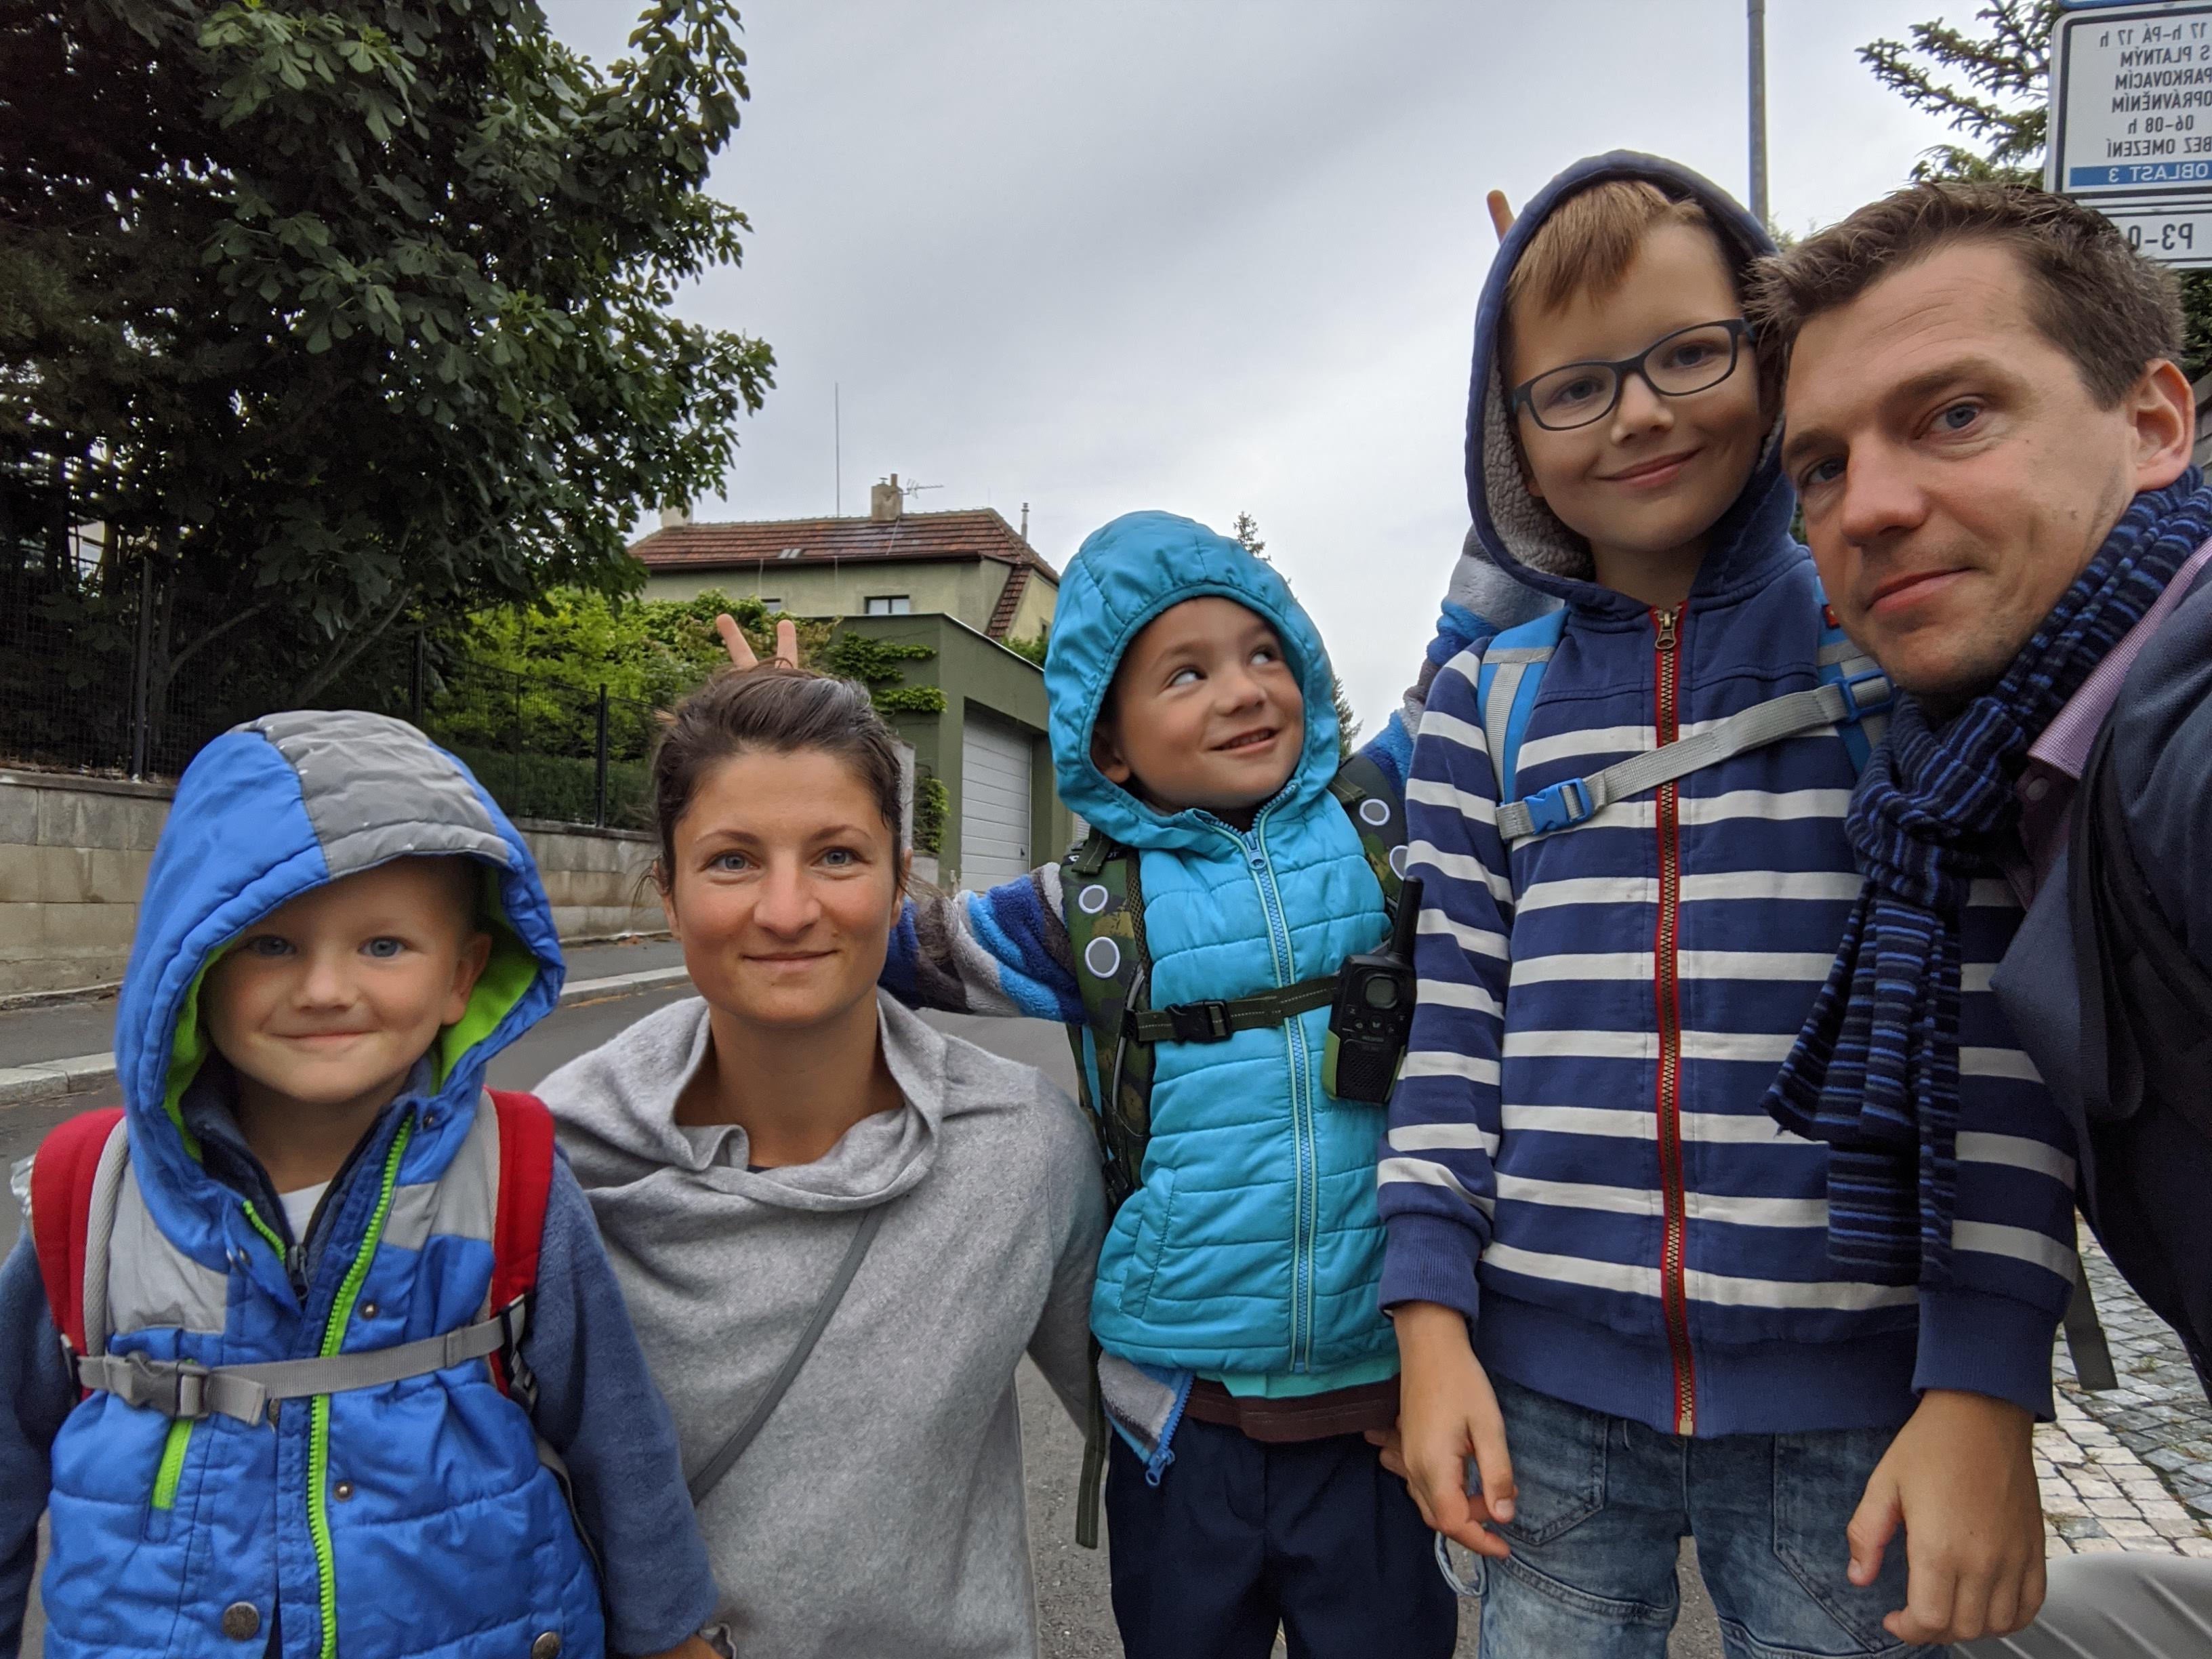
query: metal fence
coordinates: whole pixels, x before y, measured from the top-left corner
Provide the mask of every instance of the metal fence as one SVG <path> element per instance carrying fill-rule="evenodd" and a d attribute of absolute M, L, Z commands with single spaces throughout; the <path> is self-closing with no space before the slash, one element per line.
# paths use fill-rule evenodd
<path fill-rule="evenodd" d="M 205 743 L 236 724 L 295 703 L 191 654 L 191 638 L 158 640 L 144 590 L 73 595 L 68 606 L 48 604 L 37 586 L 9 582 L 0 569 L 0 764 L 122 777 L 175 778 Z M 319 708 L 360 708 L 407 719 L 462 759 L 510 816 L 601 826 L 643 827 L 650 823 L 649 758 L 659 712 L 651 704 L 545 675 L 516 673 L 479 660 L 440 659 L 419 635 L 399 634 L 357 661 L 307 704 Z"/>

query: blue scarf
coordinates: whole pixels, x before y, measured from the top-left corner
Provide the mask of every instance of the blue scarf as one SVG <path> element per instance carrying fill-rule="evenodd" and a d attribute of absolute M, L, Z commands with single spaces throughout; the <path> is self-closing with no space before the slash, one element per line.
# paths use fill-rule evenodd
<path fill-rule="evenodd" d="M 1949 1275 L 1960 1085 L 1960 917 L 1973 878 L 1995 872 L 1995 852 L 2020 817 L 2014 785 L 2032 745 L 2112 647 L 2146 615 L 2185 560 L 2212 537 L 2212 495 L 2194 467 L 2169 487 L 2140 495 L 1997 684 L 1938 728 L 1913 698 L 1902 698 L 1852 797 L 1845 826 L 1865 880 L 1826 982 L 1764 1104 L 1784 1128 L 1829 1145 L 1830 1260 L 1873 1282 L 1942 1284 Z"/>

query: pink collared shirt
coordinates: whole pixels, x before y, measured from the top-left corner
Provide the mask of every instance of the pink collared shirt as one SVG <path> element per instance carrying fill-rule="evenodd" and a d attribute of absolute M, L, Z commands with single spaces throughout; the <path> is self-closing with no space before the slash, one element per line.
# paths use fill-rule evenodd
<path fill-rule="evenodd" d="M 2185 562 L 2150 610 L 2111 650 L 2032 746 L 2015 790 L 2023 804 L 2018 833 L 2026 858 L 2004 860 L 2004 875 L 2023 907 L 2031 904 L 2066 844 L 2070 825 L 2070 811 L 2089 752 L 2111 710 L 2130 668 L 2212 556 L 2212 542 L 2209 542 Z"/>

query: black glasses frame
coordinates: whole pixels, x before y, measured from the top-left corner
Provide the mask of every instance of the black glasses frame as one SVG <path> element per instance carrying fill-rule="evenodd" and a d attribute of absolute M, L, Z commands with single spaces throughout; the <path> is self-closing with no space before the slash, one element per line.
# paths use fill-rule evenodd
<path fill-rule="evenodd" d="M 1506 412 L 1510 420 L 1524 408 L 1537 426 L 1547 431 L 1574 431 L 1606 419 L 1615 410 L 1632 374 L 1642 379 L 1656 396 L 1672 398 L 1694 396 L 1729 380 L 1737 368 L 1744 343 L 1750 338 L 1750 325 L 1741 317 L 1689 325 L 1667 334 L 1630 358 L 1612 362 L 1591 361 L 1566 363 L 1544 371 L 1511 390 Z M 1726 330 L 1730 338 L 1730 354 L 1726 368 L 1705 385 L 1686 392 L 1670 392 L 1658 385 L 1647 368 L 1648 360 L 1654 353 L 1682 336 L 1717 327 Z M 1595 414 L 1562 428 L 1546 423 L 1534 404 L 1533 390 L 1539 382 L 1571 370 L 1609 370 L 1613 375 L 1613 393 L 1605 406 Z"/>

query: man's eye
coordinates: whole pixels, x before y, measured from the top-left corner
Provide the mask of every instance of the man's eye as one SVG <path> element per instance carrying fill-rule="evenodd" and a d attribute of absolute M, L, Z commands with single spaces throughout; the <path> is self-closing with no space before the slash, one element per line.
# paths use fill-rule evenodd
<path fill-rule="evenodd" d="M 1814 462 L 1806 468 L 1800 477 L 1798 485 L 1801 492 L 1818 485 L 1832 482 L 1842 476 L 1844 464 L 1841 459 L 1832 458 Z"/>
<path fill-rule="evenodd" d="M 1961 402 L 1947 407 L 1937 416 L 1938 422 L 1947 431 L 1956 432 L 1966 430 L 1978 418 L 1981 411 L 1979 405 L 1970 402 Z"/>
<path fill-rule="evenodd" d="M 403 940 L 388 936 L 371 939 L 363 947 L 363 953 L 376 960 L 391 960 L 403 953 L 406 947 Z"/>

